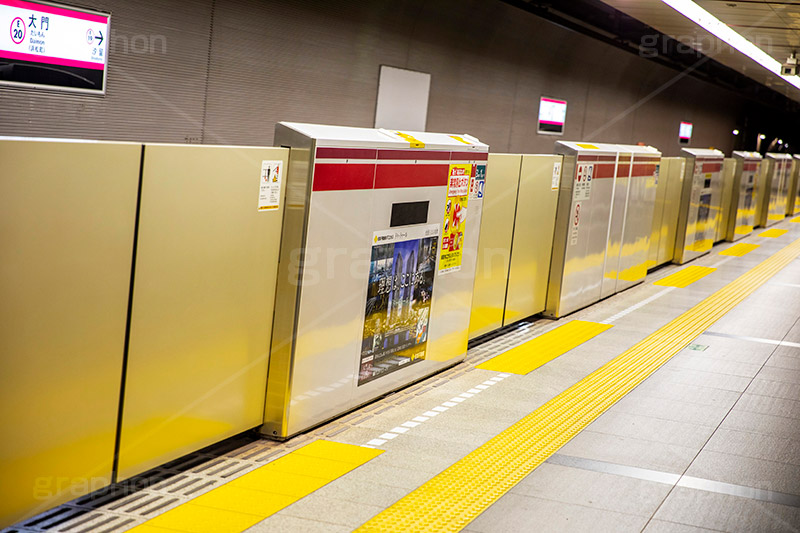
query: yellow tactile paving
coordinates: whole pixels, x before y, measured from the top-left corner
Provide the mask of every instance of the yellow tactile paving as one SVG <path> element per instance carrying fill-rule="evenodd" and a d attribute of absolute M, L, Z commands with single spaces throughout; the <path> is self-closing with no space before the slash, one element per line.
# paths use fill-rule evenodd
<path fill-rule="evenodd" d="M 737 257 L 741 257 L 745 255 L 758 248 L 760 245 L 745 243 L 740 243 L 732 246 L 718 253 L 720 255 L 733 256 Z"/>
<path fill-rule="evenodd" d="M 292 496 L 267 492 L 262 489 L 254 489 L 230 486 L 220 490 L 213 490 L 192 500 L 191 504 L 227 511 L 248 514 L 254 514 L 258 516 L 268 516 L 297 501 L 298 496 Z"/>
<path fill-rule="evenodd" d="M 789 231 L 786 229 L 781 229 L 774 228 L 766 230 L 758 235 L 759 237 L 776 238 L 781 236 L 787 233 Z"/>
<path fill-rule="evenodd" d="M 519 346 L 513 348 L 477 366 L 477 368 L 517 374 L 526 374 L 572 349 L 612 327 L 611 325 L 574 320 L 539 336 Z"/>
<path fill-rule="evenodd" d="M 800 255 L 800 240 L 797 240 L 681 315 L 477 449 L 363 525 L 359 530 L 363 532 L 380 531 L 459 531 L 588 425 L 764 283 Z"/>
<path fill-rule="evenodd" d="M 136 533 L 162 533 L 178 531 L 192 533 L 239 533 L 384 452 L 379 450 L 321 440 L 317 440 L 307 445 L 171 510 L 166 512 L 131 530 Z"/>
<path fill-rule="evenodd" d="M 799 216 L 790 220 L 790 222 L 795 223 L 800 223 L 800 216 Z"/>
<path fill-rule="evenodd" d="M 692 265 L 684 268 L 673 274 L 653 283 L 654 285 L 675 287 L 680 288 L 684 288 L 710 274 L 714 272 L 717 268 L 698 266 Z"/>
<path fill-rule="evenodd" d="M 165 529 L 191 533 L 204 533 L 241 532 L 266 518 L 255 514 L 247 514 L 186 503 L 150 520 L 147 524 Z M 130 530 L 139 533 L 138 528 L 134 528 Z"/>

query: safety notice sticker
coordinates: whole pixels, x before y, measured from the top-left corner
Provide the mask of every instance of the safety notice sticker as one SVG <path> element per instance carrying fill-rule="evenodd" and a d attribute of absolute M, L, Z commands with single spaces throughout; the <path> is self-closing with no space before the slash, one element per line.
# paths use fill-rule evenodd
<path fill-rule="evenodd" d="M 558 190 L 559 188 L 561 173 L 561 162 L 559 161 L 554 163 L 552 178 L 551 186 L 551 190 Z"/>
<path fill-rule="evenodd" d="M 474 176 L 470 183 L 470 193 L 469 195 L 470 199 L 482 199 L 484 194 L 486 171 L 486 164 L 474 165 Z"/>
<path fill-rule="evenodd" d="M 270 161 L 264 160 L 261 167 L 260 184 L 258 206 L 258 211 L 264 211 L 278 209 L 280 204 L 280 197 L 283 161 Z"/>
<path fill-rule="evenodd" d="M 573 201 L 585 201 L 590 199 L 594 165 L 592 164 L 579 164 L 577 167 L 577 171 L 575 177 L 573 196 Z"/>
<path fill-rule="evenodd" d="M 578 241 L 580 221 L 581 207 L 581 203 L 576 203 L 575 206 L 572 221 L 570 235 L 570 246 L 576 245 Z"/>

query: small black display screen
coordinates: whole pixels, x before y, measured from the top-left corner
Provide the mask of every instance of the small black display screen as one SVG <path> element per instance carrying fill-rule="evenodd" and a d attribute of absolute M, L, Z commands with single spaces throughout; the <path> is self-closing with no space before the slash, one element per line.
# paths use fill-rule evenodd
<path fill-rule="evenodd" d="M 412 202 L 396 203 L 392 204 L 392 208 L 390 228 L 426 223 L 428 218 L 429 201 L 420 201 L 416 202 Z"/>
<path fill-rule="evenodd" d="M 710 179 L 705 179 L 704 184 L 704 188 L 710 188 L 711 186 L 711 179 L 709 178 Z"/>

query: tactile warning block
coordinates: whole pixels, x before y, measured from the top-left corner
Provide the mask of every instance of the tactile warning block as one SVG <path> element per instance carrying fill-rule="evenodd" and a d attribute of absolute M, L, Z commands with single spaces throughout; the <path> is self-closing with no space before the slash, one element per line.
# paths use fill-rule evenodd
<path fill-rule="evenodd" d="M 654 285 L 684 288 L 712 273 L 717 270 L 716 268 L 699 266 L 695 266 L 694 265 L 685 268 L 658 281 L 654 282 Z"/>
<path fill-rule="evenodd" d="M 321 440 L 317 440 L 215 489 L 162 514 L 131 530 L 136 533 L 156 533 L 162 531 L 180 531 L 194 533 L 236 533 L 241 532 L 381 454 L 381 450 Z"/>
<path fill-rule="evenodd" d="M 789 231 L 786 229 L 781 229 L 773 228 L 767 230 L 763 232 L 758 235 L 760 237 L 772 238 L 776 238 L 781 236 L 787 233 Z"/>
<path fill-rule="evenodd" d="M 477 368 L 517 374 L 526 374 L 554 359 L 612 327 L 611 325 L 584 321 L 574 320 L 539 336 L 519 346 L 513 348 L 477 366 Z"/>
<path fill-rule="evenodd" d="M 698 304 L 493 438 L 362 525 L 357 531 L 361 533 L 398 531 L 419 532 L 460 531 L 571 439 L 727 313 L 800 255 L 799 239 Z"/>
<path fill-rule="evenodd" d="M 730 247 L 718 253 L 720 255 L 733 256 L 737 257 L 741 257 L 745 255 L 758 248 L 760 245 L 745 243 L 740 243 Z"/>

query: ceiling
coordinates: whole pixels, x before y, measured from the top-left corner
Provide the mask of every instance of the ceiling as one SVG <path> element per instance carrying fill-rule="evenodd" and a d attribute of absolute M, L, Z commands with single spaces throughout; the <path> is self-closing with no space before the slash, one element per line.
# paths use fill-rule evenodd
<path fill-rule="evenodd" d="M 717 61 L 740 72 L 796 101 L 800 101 L 800 90 L 712 35 L 660 0 L 602 0 L 607 4 L 669 36 L 700 51 Z M 800 51 L 800 0 L 777 1 L 757 0 L 694 0 L 697 4 L 755 44 L 779 62 L 784 63 L 792 51 Z"/>

